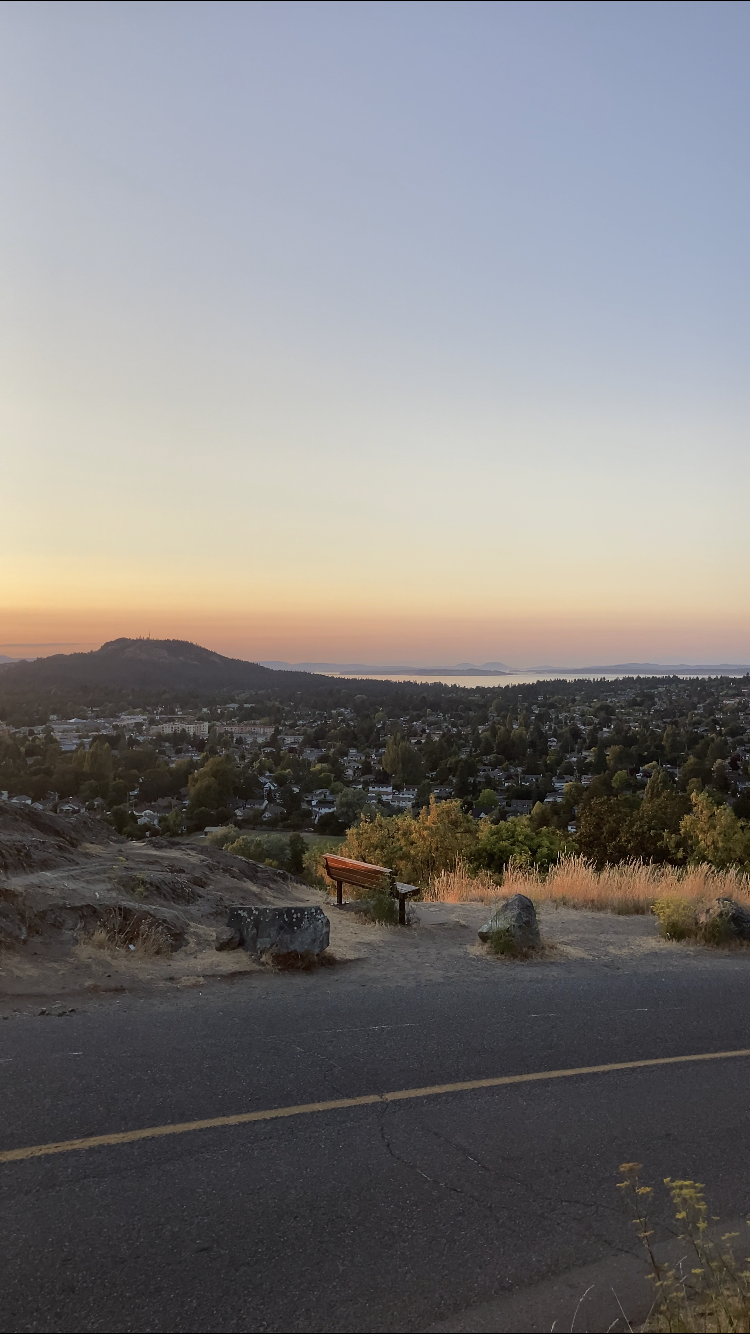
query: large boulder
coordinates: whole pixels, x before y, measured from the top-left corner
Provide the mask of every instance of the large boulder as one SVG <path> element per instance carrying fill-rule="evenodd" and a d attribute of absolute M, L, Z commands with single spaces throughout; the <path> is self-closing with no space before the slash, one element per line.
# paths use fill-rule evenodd
<path fill-rule="evenodd" d="M 243 948 L 256 957 L 268 952 L 277 955 L 295 955 L 302 956 L 319 955 L 329 946 L 330 922 L 319 906 L 296 906 L 284 907 L 238 907 L 230 913 L 226 928 L 238 931 Z"/>
<path fill-rule="evenodd" d="M 733 940 L 750 941 L 750 909 L 729 898 L 720 897 L 697 914 L 698 933 L 706 940 L 717 944 Z"/>
<path fill-rule="evenodd" d="M 504 940 L 509 948 L 500 952 L 521 953 L 539 949 L 541 945 L 541 941 L 534 904 L 526 895 L 516 894 L 499 907 L 488 921 L 479 931 L 479 938 L 484 942 L 497 941 L 502 944 Z"/>

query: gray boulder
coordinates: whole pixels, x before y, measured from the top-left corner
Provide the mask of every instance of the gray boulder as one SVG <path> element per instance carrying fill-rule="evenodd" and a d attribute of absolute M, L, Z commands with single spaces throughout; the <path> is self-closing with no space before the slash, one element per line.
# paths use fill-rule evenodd
<path fill-rule="evenodd" d="M 729 898 L 718 898 L 697 915 L 698 932 L 704 939 L 718 943 L 731 940 L 750 941 L 750 909 Z"/>
<path fill-rule="evenodd" d="M 479 938 L 485 943 L 497 932 L 505 933 L 515 952 L 521 952 L 540 949 L 541 942 L 535 909 L 532 901 L 524 895 L 516 894 L 499 907 L 488 921 L 478 932 Z"/>
<path fill-rule="evenodd" d="M 330 922 L 319 906 L 289 906 L 285 907 L 242 907 L 231 911 L 226 928 L 238 931 L 243 948 L 257 957 L 267 952 L 277 955 L 319 955 L 329 946 Z"/>
<path fill-rule="evenodd" d="M 216 951 L 227 951 L 239 948 L 242 944 L 242 937 L 237 927 L 231 927 L 227 926 L 217 930 L 216 934 L 215 947 Z"/>

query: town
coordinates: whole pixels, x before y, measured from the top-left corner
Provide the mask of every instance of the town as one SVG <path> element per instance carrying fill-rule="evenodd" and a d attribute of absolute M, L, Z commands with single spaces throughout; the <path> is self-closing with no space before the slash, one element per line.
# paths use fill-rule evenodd
<path fill-rule="evenodd" d="M 140 706 L 118 712 L 99 703 L 79 710 L 81 716 L 64 718 L 51 714 L 29 726 L 0 724 L 0 796 L 70 815 L 85 810 L 98 814 L 133 839 L 194 833 L 226 824 L 253 829 L 340 835 L 362 818 L 418 811 L 432 801 L 459 800 L 465 812 L 497 822 L 519 819 L 563 833 L 574 848 L 582 809 L 591 797 L 607 797 L 631 812 L 657 769 L 688 811 L 690 793 L 708 790 L 715 804 L 729 804 L 738 818 L 750 814 L 748 759 L 750 752 L 750 680 L 673 677 L 542 682 L 494 689 L 411 684 L 389 689 L 369 680 L 358 694 L 333 693 L 331 705 L 318 698 L 247 691 L 206 701 L 144 698 Z"/>

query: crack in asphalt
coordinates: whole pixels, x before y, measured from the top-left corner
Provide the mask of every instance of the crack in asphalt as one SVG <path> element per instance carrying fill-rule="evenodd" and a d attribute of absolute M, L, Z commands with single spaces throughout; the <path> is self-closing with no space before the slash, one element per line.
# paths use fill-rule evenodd
<path fill-rule="evenodd" d="M 540 1189 L 527 1177 L 522 1178 L 510 1172 L 503 1172 L 474 1157 L 465 1146 L 429 1126 L 422 1126 L 423 1130 L 459 1153 L 495 1180 L 499 1186 L 508 1181 L 530 1193 L 538 1199 L 562 1208 L 579 1208 L 591 1213 L 603 1209 L 610 1214 L 619 1212 L 614 1205 L 610 1206 L 601 1201 L 584 1201 L 551 1194 Z M 379 1128 L 381 1141 L 386 1151 L 393 1160 L 432 1184 L 459 1196 L 463 1196 L 481 1206 L 496 1224 L 501 1221 L 496 1204 L 491 1200 L 477 1196 L 474 1192 L 451 1184 L 422 1170 L 417 1164 L 395 1149 L 391 1140 L 386 1133 L 386 1115 L 395 1109 L 385 1105 L 380 1112 Z M 590 1235 L 610 1251 L 618 1254 L 622 1252 L 622 1246 L 603 1235 L 597 1227 Z"/>

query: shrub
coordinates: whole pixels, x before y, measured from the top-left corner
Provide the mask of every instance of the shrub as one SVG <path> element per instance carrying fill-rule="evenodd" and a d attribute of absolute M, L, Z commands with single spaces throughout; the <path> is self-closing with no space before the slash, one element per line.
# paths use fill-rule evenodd
<path fill-rule="evenodd" d="M 264 837 L 249 837 L 244 834 L 225 845 L 225 850 L 232 854 L 256 861 L 275 869 L 292 870 L 292 839 L 302 839 L 300 835 L 292 834 L 289 839 L 282 834 Z"/>
<path fill-rule="evenodd" d="M 235 826 L 231 824 L 213 830 L 206 835 L 206 842 L 210 845 L 214 847 L 226 849 L 228 845 L 233 843 L 239 838 L 239 829 Z"/>
<path fill-rule="evenodd" d="M 676 897 L 663 897 L 655 900 L 651 908 L 653 915 L 657 917 L 661 934 L 665 939 L 680 940 L 695 936 L 697 930 L 696 921 L 695 904 L 684 898 Z"/>
<path fill-rule="evenodd" d="M 251 860 L 262 861 L 264 856 L 265 840 L 258 837 L 251 838 L 246 835 L 241 835 L 225 846 L 225 850 L 232 854 Z"/>

